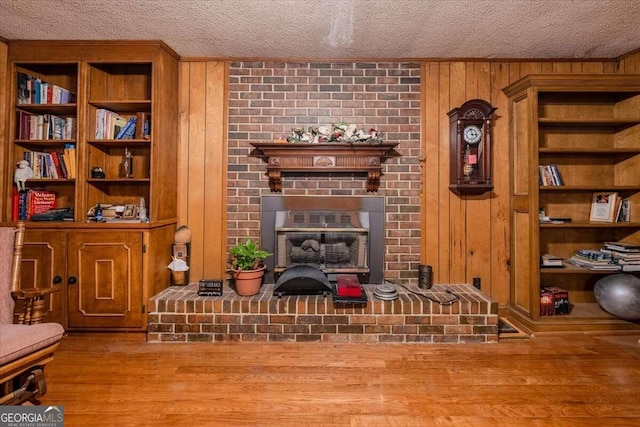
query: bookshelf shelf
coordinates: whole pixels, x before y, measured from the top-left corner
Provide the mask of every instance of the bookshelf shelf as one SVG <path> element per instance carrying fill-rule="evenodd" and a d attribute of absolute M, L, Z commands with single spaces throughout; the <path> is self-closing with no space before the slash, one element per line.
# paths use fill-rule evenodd
<path fill-rule="evenodd" d="M 30 112 L 36 114 L 55 114 L 63 116 L 70 115 L 75 115 L 77 108 L 77 104 L 73 103 L 74 104 L 16 104 L 15 107 L 17 110 L 21 110 Z"/>
<path fill-rule="evenodd" d="M 543 223 L 539 225 L 540 229 L 547 229 L 570 228 L 629 228 L 633 229 L 636 228 L 640 228 L 640 223 L 636 222 L 628 222 L 606 223 L 584 222 L 564 222 L 566 223 L 559 224 Z"/>
<path fill-rule="evenodd" d="M 151 143 L 150 139 L 96 139 L 92 139 L 87 141 L 90 145 L 105 147 L 119 147 L 132 146 L 130 147 L 139 146 L 147 146 Z"/>
<path fill-rule="evenodd" d="M 119 101 L 101 101 L 95 100 L 93 101 L 89 101 L 89 104 L 97 108 L 101 108 L 120 112 L 124 113 L 147 112 L 151 111 L 151 100 L 141 100 Z"/>
<path fill-rule="evenodd" d="M 45 147 L 48 146 L 60 146 L 64 147 L 65 144 L 75 144 L 77 140 L 73 139 L 17 139 L 13 142 L 17 145 L 23 146 L 41 146 Z"/>
<path fill-rule="evenodd" d="M 540 267 L 540 274 L 547 274 L 551 275 L 562 274 L 572 274 L 595 275 L 607 275 L 611 274 L 611 271 L 592 270 L 585 268 L 566 263 L 564 263 L 564 268 L 548 268 Z"/>
<path fill-rule="evenodd" d="M 503 90 L 509 98 L 511 122 L 511 161 L 513 166 L 511 180 L 511 269 L 510 316 L 533 332 L 639 329 L 640 325 L 617 319 L 601 310 L 593 294 L 593 288 L 598 279 L 619 271 L 596 271 L 567 264 L 562 268 L 540 268 L 541 254 L 552 254 L 568 260 L 579 249 L 599 250 L 607 240 L 640 243 L 640 75 L 528 75 Z M 615 192 L 629 203 L 630 222 L 589 222 L 593 194 L 600 192 Z M 568 290 L 571 309 L 569 315 L 541 316 L 540 289 L 552 286 Z M 542 178 L 549 183 L 548 169 L 557 170 L 564 185 L 539 185 Z M 571 222 L 556 224 L 539 222 L 540 208 L 550 218 L 571 218 Z"/>
<path fill-rule="evenodd" d="M 54 185 L 59 184 L 73 184 L 77 180 L 68 178 L 62 179 L 40 178 L 31 179 L 26 182 L 30 185 L 28 186 L 39 187 L 43 184 L 49 185 L 50 184 Z"/>
<path fill-rule="evenodd" d="M 107 178 L 103 179 L 97 179 L 91 178 L 93 179 L 87 179 L 87 183 L 94 185 L 107 184 L 148 184 L 151 180 L 148 178 L 119 178 L 111 179 Z"/>

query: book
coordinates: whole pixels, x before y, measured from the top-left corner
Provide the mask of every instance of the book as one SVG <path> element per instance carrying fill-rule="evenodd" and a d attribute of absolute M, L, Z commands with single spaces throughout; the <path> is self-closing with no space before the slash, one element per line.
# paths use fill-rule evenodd
<path fill-rule="evenodd" d="M 617 192 L 604 192 L 600 193 L 593 193 L 590 216 L 589 220 L 593 222 L 614 222 L 615 218 L 618 194 Z"/>
<path fill-rule="evenodd" d="M 562 186 L 564 185 L 564 181 L 560 172 L 555 164 L 551 164 L 553 165 L 549 165 L 549 166 L 554 184 L 554 185 L 558 186 Z"/>
<path fill-rule="evenodd" d="M 30 220 L 33 215 L 43 213 L 56 208 L 57 198 L 56 193 L 48 190 L 42 190 L 32 189 L 28 191 L 26 213 L 26 218 L 24 219 Z"/>
<path fill-rule="evenodd" d="M 560 186 L 564 185 L 564 181 L 556 165 L 553 164 L 549 165 L 539 165 L 539 184 L 542 186 Z"/>
<path fill-rule="evenodd" d="M 124 117 L 117 115 L 116 115 L 113 121 L 113 125 L 110 130 L 109 135 L 109 139 L 113 139 L 118 135 L 119 135 L 122 130 L 127 124 L 128 120 Z"/>
<path fill-rule="evenodd" d="M 58 178 L 63 179 L 63 178 L 67 178 L 61 166 L 60 160 L 59 160 L 57 152 L 51 152 L 50 155 L 53 161 Z"/>
<path fill-rule="evenodd" d="M 19 207 L 20 201 L 18 189 L 16 185 L 13 186 L 12 195 L 12 212 L 11 219 L 14 223 L 15 222 L 19 220 Z"/>
<path fill-rule="evenodd" d="M 541 267 L 549 267 L 553 268 L 564 267 L 563 262 L 564 259 L 561 257 L 549 254 L 543 254 L 541 257 Z"/>
<path fill-rule="evenodd" d="M 31 119 L 34 115 L 31 113 L 19 110 L 17 113 L 16 138 L 19 139 L 30 139 L 31 131 Z"/>
<path fill-rule="evenodd" d="M 554 306 L 554 315 L 563 314 L 567 314 L 570 312 L 569 297 L 568 291 L 564 289 L 554 286 L 546 287 L 544 289 L 552 293 L 552 295 Z"/>
<path fill-rule="evenodd" d="M 610 253 L 613 258 L 617 260 L 640 260 L 640 252 L 622 252 L 614 250 L 604 248 L 601 252 Z"/>
<path fill-rule="evenodd" d="M 543 289 L 540 289 L 540 316 L 550 316 L 555 314 L 555 310 L 553 298 L 553 293 L 544 287 Z"/>
<path fill-rule="evenodd" d="M 630 220 L 630 203 L 628 199 L 622 199 L 619 204 L 618 209 L 618 211 L 616 217 L 616 222 L 629 222 Z"/>
<path fill-rule="evenodd" d="M 65 179 L 69 179 L 69 176 L 67 168 L 64 157 L 64 153 L 62 152 L 58 152 L 57 151 L 56 156 L 58 159 L 62 173 L 62 177 Z"/>
<path fill-rule="evenodd" d="M 71 179 L 76 179 L 76 165 L 75 146 L 72 144 L 66 144 L 63 153 L 63 160 L 67 168 L 68 178 Z"/>
<path fill-rule="evenodd" d="M 149 126 L 149 117 L 148 113 L 142 112 L 138 112 L 136 116 L 135 139 L 142 139 L 148 137 L 149 133 L 148 134 Z"/>
<path fill-rule="evenodd" d="M 18 89 L 17 98 L 17 104 L 28 104 L 30 101 L 30 95 L 28 87 L 29 76 L 19 71 L 17 74 Z"/>
<path fill-rule="evenodd" d="M 604 243 L 604 248 L 621 252 L 640 252 L 640 244 L 638 244 L 622 241 L 608 241 Z"/>
<path fill-rule="evenodd" d="M 135 133 L 136 121 L 136 117 L 132 117 L 130 118 L 129 118 L 126 124 L 120 131 L 116 136 L 115 139 L 131 139 L 134 137 Z"/>

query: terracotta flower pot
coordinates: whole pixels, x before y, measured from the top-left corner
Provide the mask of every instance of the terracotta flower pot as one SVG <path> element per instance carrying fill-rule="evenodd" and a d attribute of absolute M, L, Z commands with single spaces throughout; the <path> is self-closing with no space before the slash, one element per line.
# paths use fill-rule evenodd
<path fill-rule="evenodd" d="M 254 270 L 232 270 L 232 275 L 234 279 L 237 293 L 242 296 L 250 296 L 259 293 L 266 266 L 262 266 L 261 268 Z"/>

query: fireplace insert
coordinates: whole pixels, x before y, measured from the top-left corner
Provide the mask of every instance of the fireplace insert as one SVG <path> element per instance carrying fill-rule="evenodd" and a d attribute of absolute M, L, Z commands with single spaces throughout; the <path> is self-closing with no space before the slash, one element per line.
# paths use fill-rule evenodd
<path fill-rule="evenodd" d="M 330 281 L 334 281 L 337 274 L 357 274 L 362 283 L 381 283 L 384 247 L 384 197 L 374 197 L 280 196 L 263 196 L 261 218 L 261 246 L 275 255 L 266 259 L 267 267 L 266 283 L 277 279 L 287 270 L 297 266 L 310 266 L 326 274 Z"/>

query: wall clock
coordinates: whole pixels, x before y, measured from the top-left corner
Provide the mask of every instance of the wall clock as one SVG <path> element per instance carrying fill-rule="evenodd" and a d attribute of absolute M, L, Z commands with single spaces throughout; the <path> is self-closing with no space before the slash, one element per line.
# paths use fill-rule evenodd
<path fill-rule="evenodd" d="M 491 174 L 491 122 L 492 114 L 497 109 L 482 99 L 474 99 L 466 102 L 459 107 L 452 110 L 448 113 L 450 120 L 450 190 L 459 195 L 480 195 L 493 189 Z"/>

